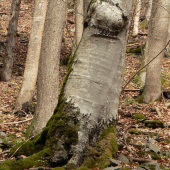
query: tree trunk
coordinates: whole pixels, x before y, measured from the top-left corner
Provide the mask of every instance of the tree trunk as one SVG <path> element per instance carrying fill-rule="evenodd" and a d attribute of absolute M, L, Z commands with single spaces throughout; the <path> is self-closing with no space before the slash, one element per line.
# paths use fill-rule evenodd
<path fill-rule="evenodd" d="M 44 24 L 46 15 L 47 7 L 48 0 L 36 0 L 35 3 L 34 15 L 33 20 L 29 42 L 29 44 L 27 56 L 26 63 L 25 67 L 23 80 L 20 92 L 17 100 L 17 104 L 20 106 L 22 106 L 22 104 L 28 102 L 32 100 L 32 97 L 35 90 L 35 87 L 37 79 L 38 70 L 39 60 L 41 48 L 42 36 L 44 28 Z"/>
<path fill-rule="evenodd" d="M 102 1 L 102 4 L 99 0 L 92 3 L 88 12 L 88 15 L 85 21 L 85 26 L 87 26 L 84 31 L 83 36 L 75 57 L 75 61 L 73 65 L 73 71 L 70 75 L 66 85 L 64 96 L 67 100 L 72 102 L 77 109 L 80 110 L 81 118 L 81 127 L 78 133 L 78 144 L 74 148 L 74 153 L 72 157 L 69 162 L 78 165 L 81 161 L 81 157 L 85 148 L 86 144 L 90 141 L 96 141 L 97 135 L 94 130 L 101 125 L 101 126 L 105 127 L 113 121 L 117 120 L 117 109 L 119 101 L 119 97 L 121 90 L 121 86 L 123 78 L 124 62 L 124 55 L 126 47 L 127 28 L 128 18 L 129 13 L 132 2 L 128 1 L 120 0 L 118 5 L 115 4 L 114 1 Z"/>
<path fill-rule="evenodd" d="M 58 105 L 53 115 L 41 133 L 35 137 L 31 144 L 35 145 L 34 149 L 27 147 L 31 143 L 20 148 L 20 154 L 26 150 L 25 148 L 29 148 L 29 152 L 36 153 L 35 149 L 39 149 L 44 147 L 44 151 L 51 162 L 51 166 L 62 166 L 66 164 L 73 167 L 68 169 L 75 169 L 75 166 L 79 166 L 83 163 L 83 166 L 90 168 L 94 167 L 98 163 L 98 167 L 102 169 L 109 165 L 108 158 L 113 156 L 113 155 L 116 150 L 116 139 L 113 130 L 113 126 L 118 118 L 117 111 L 123 78 L 125 53 L 126 49 L 127 35 L 129 16 L 132 4 L 132 0 L 119 0 L 118 3 L 114 3 L 114 0 L 96 0 L 91 3 L 85 23 L 86 28 L 84 30 L 83 36 L 73 60 L 71 60 L 72 67 L 70 66 L 59 97 Z M 92 150 L 93 159 L 88 159 L 91 157 L 85 153 L 97 143 L 97 149 Z M 36 155 L 40 157 L 41 151 L 34 155 Z M 102 133 L 103 129 L 107 128 L 107 130 Z M 84 158 L 86 154 L 86 160 L 83 162 Z M 50 152 L 46 153 L 50 147 Z M 19 165 L 18 161 L 15 166 Z M 98 162 L 94 162 L 96 158 Z M 106 164 L 102 162 L 108 162 Z M 90 161 L 88 165 L 88 160 Z"/>
<path fill-rule="evenodd" d="M 139 25 L 140 14 L 141 6 L 141 2 L 142 4 L 141 0 L 137 0 L 136 3 L 135 13 L 134 22 L 133 33 L 132 34 L 133 36 L 137 36 L 138 35 Z"/>
<path fill-rule="evenodd" d="M 15 47 L 16 40 L 16 36 L 18 23 L 18 19 L 19 15 L 20 7 L 21 0 L 12 0 L 11 9 L 11 13 L 9 22 L 7 38 L 7 43 L 5 52 L 5 56 L 3 62 L 3 66 L 2 73 L 1 77 L 2 81 L 10 81 L 12 77 L 13 60 Z"/>
<path fill-rule="evenodd" d="M 34 117 L 30 126 L 28 130 L 29 135 L 34 135 L 38 133 L 42 130 L 43 127 L 45 127 L 47 122 L 52 115 L 57 104 L 58 100 L 58 87 L 59 65 L 62 37 L 64 25 L 66 18 L 66 3 L 61 0 L 52 0 L 48 1 L 48 7 L 47 11 L 42 40 L 42 44 L 40 58 L 39 62 L 38 77 L 37 99 L 37 103 L 36 110 Z"/>
<path fill-rule="evenodd" d="M 170 42 L 166 49 L 165 55 L 166 57 L 170 57 Z M 170 21 L 169 24 L 168 33 L 167 44 L 170 39 Z"/>
<path fill-rule="evenodd" d="M 91 0 L 84 0 L 83 2 L 84 6 L 84 10 L 83 8 L 84 14 L 84 19 L 85 19 L 87 15 L 87 11 Z"/>
<path fill-rule="evenodd" d="M 148 43 L 148 47 L 149 49 L 147 53 L 148 57 L 148 61 L 149 61 L 153 58 L 165 47 L 167 40 L 168 33 L 169 19 L 169 13 L 166 11 L 169 9 L 170 9 L 170 4 L 169 0 L 153 0 L 153 5 L 151 13 L 151 16 L 149 24 Z M 161 53 L 152 63 L 148 65 L 146 72 L 146 77 L 144 93 L 144 102 L 149 103 L 147 102 L 152 102 L 160 98 L 161 96 L 161 71 L 162 61 L 164 54 L 165 53 Z M 167 10 L 166 10 L 164 9 L 165 7 Z M 163 9 L 162 6 L 164 7 Z"/>
<path fill-rule="evenodd" d="M 83 29 L 84 16 L 83 11 L 83 0 L 76 0 L 75 3 L 75 22 L 76 20 L 75 29 L 75 42 L 76 46 L 78 45 L 82 37 Z"/>
<path fill-rule="evenodd" d="M 147 23 L 149 23 L 150 17 L 151 15 L 152 3 L 153 0 L 148 0 L 148 5 L 147 9 L 146 16 Z"/>

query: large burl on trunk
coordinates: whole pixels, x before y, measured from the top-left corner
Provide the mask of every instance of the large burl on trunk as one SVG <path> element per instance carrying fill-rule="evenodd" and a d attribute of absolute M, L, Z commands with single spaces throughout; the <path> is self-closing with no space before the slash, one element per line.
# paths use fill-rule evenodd
<path fill-rule="evenodd" d="M 32 140 L 23 145 L 17 153 L 19 155 L 27 152 L 25 148 L 29 148 L 30 155 L 36 152 L 37 154 L 41 153 L 45 154 L 53 166 L 73 165 L 77 167 L 83 164 L 83 166 L 92 167 L 97 166 L 104 169 L 108 164 L 108 157 L 112 157 L 117 149 L 115 134 L 115 124 L 118 117 L 117 110 L 123 77 L 124 63 L 128 24 L 132 0 L 93 0 L 90 5 L 87 17 L 84 24 L 85 27 L 82 39 L 71 63 L 59 98 L 59 102 L 53 115 L 41 133 Z M 34 158 L 34 163 L 37 158 Z M 44 152 L 39 150 L 44 150 Z"/>

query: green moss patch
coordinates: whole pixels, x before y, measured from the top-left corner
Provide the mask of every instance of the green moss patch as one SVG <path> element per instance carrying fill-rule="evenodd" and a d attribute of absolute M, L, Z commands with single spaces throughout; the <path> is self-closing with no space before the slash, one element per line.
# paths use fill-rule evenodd
<path fill-rule="evenodd" d="M 57 168 L 53 168 L 52 170 L 66 170 L 62 167 L 55 167 Z"/>
<path fill-rule="evenodd" d="M 162 76 L 161 77 L 161 83 L 163 87 L 170 87 L 170 83 Z"/>
<path fill-rule="evenodd" d="M 170 137 L 169 137 L 165 139 L 166 143 L 169 144 L 170 144 Z"/>
<path fill-rule="evenodd" d="M 145 152 L 153 158 L 151 159 L 157 160 L 161 158 L 161 156 L 157 153 L 150 151 Z"/>
<path fill-rule="evenodd" d="M 0 170 L 22 170 L 26 168 L 29 168 L 35 166 L 39 166 L 46 165 L 46 162 L 42 159 L 44 158 L 48 158 L 49 155 L 50 157 L 51 151 L 50 149 L 46 149 L 44 150 L 43 150 L 27 158 L 18 160 L 18 161 L 11 160 L 7 160 L 5 161 L 1 164 L 0 165 Z"/>
<path fill-rule="evenodd" d="M 153 128 L 164 128 L 165 127 L 163 122 L 162 122 L 159 120 L 145 120 L 144 122 L 146 127 Z"/>
<path fill-rule="evenodd" d="M 96 147 L 89 147 L 87 148 L 86 157 L 82 165 L 83 166 L 85 166 L 89 168 L 95 168 L 100 167 L 98 168 L 103 169 L 105 168 L 110 164 L 108 158 L 111 158 L 116 156 L 116 153 L 118 149 L 117 142 L 115 134 L 115 127 L 113 126 L 109 126 L 108 129 L 104 130 L 98 142 L 95 146 Z"/>
<path fill-rule="evenodd" d="M 129 46 L 126 50 L 127 53 L 133 53 L 131 54 L 136 53 L 140 54 L 141 52 L 141 48 L 139 47 L 135 48 L 131 48 Z"/>
<path fill-rule="evenodd" d="M 150 135 L 148 136 L 153 137 L 158 135 L 158 133 L 154 132 L 152 132 L 148 134 Z"/>
<path fill-rule="evenodd" d="M 147 135 L 148 133 L 147 132 L 143 132 L 136 129 L 132 129 L 134 128 L 130 129 L 127 131 L 131 134 L 135 134 L 138 135 L 143 134 Z"/>
<path fill-rule="evenodd" d="M 19 143 L 12 148 L 11 147 L 10 155 L 12 155 L 19 147 L 19 149 L 15 154 L 14 156 L 24 155 L 29 156 L 40 151 L 44 148 L 45 143 L 47 134 L 49 129 L 49 127 L 45 127 L 40 134 L 37 135 L 32 139 L 26 142 L 23 142 Z"/>
<path fill-rule="evenodd" d="M 145 119 L 146 118 L 143 114 L 139 113 L 135 113 L 137 114 L 133 115 L 133 118 L 138 119 Z"/>

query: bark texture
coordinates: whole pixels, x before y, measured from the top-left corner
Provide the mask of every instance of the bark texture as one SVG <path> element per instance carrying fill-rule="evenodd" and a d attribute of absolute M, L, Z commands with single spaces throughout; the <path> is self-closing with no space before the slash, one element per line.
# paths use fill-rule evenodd
<path fill-rule="evenodd" d="M 146 19 L 149 24 L 150 16 L 151 16 L 152 2 L 154 0 L 148 0 L 148 6 L 146 14 Z"/>
<path fill-rule="evenodd" d="M 57 104 L 58 100 L 58 86 L 59 66 L 60 54 L 62 38 L 63 30 L 66 18 L 66 3 L 61 0 L 51 0 L 49 1 L 48 2 L 48 6 L 45 23 L 43 35 L 42 40 L 42 44 L 40 58 L 39 62 L 38 77 L 37 100 L 37 105 L 35 114 L 32 122 L 29 128 L 28 133 L 31 135 L 39 133 L 42 129 L 44 127 L 45 127 L 47 122 L 52 115 Z"/>
<path fill-rule="evenodd" d="M 35 8 L 33 20 L 29 42 L 28 51 L 27 56 L 26 63 L 25 67 L 23 80 L 20 92 L 17 101 L 17 103 L 20 107 L 24 103 L 31 101 L 35 90 L 35 86 L 37 81 L 37 77 L 38 71 L 39 60 L 41 48 L 42 36 L 44 28 L 44 24 L 46 15 L 47 9 L 48 0 L 36 0 L 35 3 Z"/>
<path fill-rule="evenodd" d="M 84 8 L 83 10 L 84 12 L 83 11 L 84 15 L 84 20 L 86 18 L 89 5 L 91 0 L 83 0 L 83 4 Z"/>
<path fill-rule="evenodd" d="M 170 57 L 170 42 L 166 49 L 165 56 Z M 169 23 L 168 34 L 167 43 L 170 39 L 170 22 Z"/>
<path fill-rule="evenodd" d="M 84 16 L 83 11 L 83 6 L 84 8 L 83 4 L 83 0 L 76 0 L 75 3 L 75 18 L 76 16 L 75 21 L 76 21 L 75 28 L 75 42 L 76 46 L 78 45 L 82 37 L 83 29 Z"/>
<path fill-rule="evenodd" d="M 142 4 L 141 0 L 137 0 L 136 3 L 135 14 L 134 21 L 134 25 L 132 34 L 133 36 L 137 36 L 138 35 L 139 25 L 140 14 L 141 6 L 141 2 Z"/>
<path fill-rule="evenodd" d="M 11 9 L 11 13 L 9 23 L 7 37 L 7 42 L 6 46 L 5 55 L 3 62 L 3 66 L 1 78 L 2 81 L 10 81 L 12 77 L 13 60 L 15 47 L 16 39 L 17 30 L 20 7 L 21 0 L 12 0 Z"/>
<path fill-rule="evenodd" d="M 74 106 L 80 110 L 81 115 L 79 119 L 81 120 L 81 129 L 78 133 L 78 143 L 74 149 L 74 153 L 69 163 L 80 164 L 82 154 L 89 140 L 96 141 L 96 138 L 94 130 L 96 126 L 102 125 L 104 127 L 113 121 L 117 120 L 117 110 L 123 77 L 124 61 L 124 57 L 126 46 L 126 42 L 128 23 L 128 16 L 130 12 L 132 1 L 119 0 L 119 1 L 108 0 L 104 1 L 96 0 L 91 3 L 85 23 L 86 28 L 85 28 L 81 42 L 77 51 L 73 65 L 73 70 L 68 79 L 66 86 L 64 95 L 68 102 L 70 101 L 74 103 Z M 91 139 L 88 138 L 92 135 Z"/>
<path fill-rule="evenodd" d="M 149 49 L 146 54 L 149 56 L 145 56 L 149 62 L 153 57 L 154 57 L 165 47 L 167 40 L 168 33 L 169 19 L 169 14 L 167 10 L 169 11 L 170 7 L 170 1 L 168 0 L 153 0 L 153 5 L 151 13 L 151 16 L 149 24 L 149 30 L 147 44 L 147 48 Z M 146 72 L 146 77 L 144 93 L 144 102 L 149 103 L 147 102 L 152 102 L 160 98 L 161 94 L 161 71 L 162 61 L 164 54 L 165 53 L 161 53 L 152 63 L 148 65 Z M 163 6 L 164 8 L 161 7 Z"/>
<path fill-rule="evenodd" d="M 113 125 L 117 119 L 117 111 L 123 78 L 125 53 L 126 47 L 129 16 L 132 4 L 132 0 L 96 0 L 91 3 L 85 23 L 85 27 L 83 36 L 76 53 L 74 61 L 71 58 L 71 63 L 59 97 L 59 101 L 53 115 L 48 122 L 46 126 L 39 135 L 38 135 L 31 141 L 20 148 L 19 152 L 22 154 L 28 148 L 29 152 L 39 156 L 41 148 L 45 151 L 50 150 L 46 153 L 48 161 L 49 159 L 52 166 L 61 166 L 65 165 L 65 169 L 74 169 L 82 164 L 90 168 L 96 168 L 96 164 L 102 169 L 109 165 L 108 158 L 116 154 L 117 148 L 117 144 L 115 136 L 115 128 Z M 86 151 L 91 149 L 90 154 L 85 154 Z M 27 146 L 31 146 L 35 144 L 34 148 Z M 90 162 L 93 166 L 88 166 Z M 87 159 L 83 160 L 86 155 Z M 97 158 L 97 162 L 93 160 Z M 20 163 L 18 161 L 15 166 Z M 36 160 L 40 158 L 37 156 Z M 94 147 L 96 143 L 96 148 Z"/>

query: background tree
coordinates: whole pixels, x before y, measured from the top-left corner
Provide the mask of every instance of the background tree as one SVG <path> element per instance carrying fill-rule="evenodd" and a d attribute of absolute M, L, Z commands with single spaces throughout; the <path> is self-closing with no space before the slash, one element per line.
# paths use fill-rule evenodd
<path fill-rule="evenodd" d="M 47 122 L 52 115 L 57 104 L 58 100 L 58 84 L 59 68 L 60 54 L 62 38 L 63 31 L 66 18 L 66 3 L 61 0 L 50 0 L 49 2 L 48 0 L 48 5 L 43 34 L 42 41 L 41 51 L 39 63 L 38 74 L 37 100 L 36 113 L 35 111 L 34 117 L 29 128 L 28 132 L 30 135 L 34 135 L 40 132 L 43 127 L 45 127 Z"/>
<path fill-rule="evenodd" d="M 165 56 L 166 56 L 170 57 L 170 44 L 169 44 L 166 49 Z M 169 23 L 168 34 L 167 43 L 170 39 L 170 22 Z"/>
<path fill-rule="evenodd" d="M 8 29 L 7 37 L 5 55 L 3 61 L 3 66 L 1 78 L 2 81 L 10 81 L 12 77 L 13 60 L 15 47 L 16 39 L 17 30 L 20 7 L 21 0 L 12 0 L 10 16 L 9 24 Z"/>
<path fill-rule="evenodd" d="M 78 45 L 82 37 L 83 30 L 84 16 L 83 9 L 84 5 L 83 4 L 83 0 L 76 0 L 75 3 L 75 18 L 76 16 L 75 21 L 76 21 L 75 28 L 75 42 L 76 46 Z"/>
<path fill-rule="evenodd" d="M 148 24 L 149 22 L 151 14 L 152 4 L 152 2 L 154 0 L 148 0 L 148 5 L 146 13 L 146 18 Z"/>
<path fill-rule="evenodd" d="M 87 15 L 87 11 L 91 0 L 85 0 L 83 1 L 84 11 L 83 9 L 84 13 L 84 19 L 85 19 Z"/>
<path fill-rule="evenodd" d="M 139 24 L 140 16 L 141 4 L 142 4 L 141 0 L 136 0 L 135 3 L 135 12 L 134 23 L 132 35 L 135 36 L 137 36 L 139 31 Z"/>
<path fill-rule="evenodd" d="M 27 56 L 26 63 L 25 67 L 23 80 L 20 92 L 19 91 L 19 95 L 17 99 L 17 103 L 20 107 L 24 103 L 32 100 L 32 96 L 33 96 L 35 90 L 35 86 L 37 81 L 38 67 L 39 63 L 39 59 L 41 48 L 42 36 L 44 28 L 44 24 L 46 15 L 47 7 L 47 0 L 36 0 L 35 2 L 35 6 L 33 20 L 32 24 L 28 50 Z"/>
<path fill-rule="evenodd" d="M 170 1 L 168 0 L 153 0 L 151 15 L 150 21 L 149 24 L 149 30 L 147 42 L 148 43 L 147 45 L 149 49 L 147 53 L 147 61 L 150 61 L 156 55 L 165 47 L 167 41 L 169 22 L 169 17 Z M 149 103 L 147 102 L 152 102 L 160 98 L 161 94 L 161 71 L 162 61 L 164 54 L 165 53 L 161 53 L 152 63 L 147 66 L 146 75 L 145 87 L 144 92 L 144 102 Z"/>

